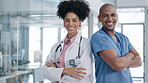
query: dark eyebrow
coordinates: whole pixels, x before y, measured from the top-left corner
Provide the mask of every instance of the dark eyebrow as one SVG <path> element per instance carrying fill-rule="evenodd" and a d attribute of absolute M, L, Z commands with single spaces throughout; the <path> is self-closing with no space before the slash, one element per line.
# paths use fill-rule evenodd
<path fill-rule="evenodd" d="M 74 18 L 74 20 L 76 19 L 78 18 Z"/>
<path fill-rule="evenodd" d="M 113 13 L 111 14 L 115 14 L 117 13 Z"/>

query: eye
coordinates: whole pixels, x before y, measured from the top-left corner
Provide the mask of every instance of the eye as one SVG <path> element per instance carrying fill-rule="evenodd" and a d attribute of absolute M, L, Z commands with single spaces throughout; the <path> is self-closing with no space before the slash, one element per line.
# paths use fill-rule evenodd
<path fill-rule="evenodd" d="M 70 22 L 70 20 L 68 19 L 63 20 L 66 22 Z"/>
<path fill-rule="evenodd" d="M 73 22 L 77 22 L 76 18 L 75 20 L 74 18 Z"/>
<path fill-rule="evenodd" d="M 108 17 L 108 15 L 106 14 L 104 14 L 103 17 Z"/>
<path fill-rule="evenodd" d="M 116 17 L 117 14 L 114 13 L 110 15 L 113 17 Z"/>

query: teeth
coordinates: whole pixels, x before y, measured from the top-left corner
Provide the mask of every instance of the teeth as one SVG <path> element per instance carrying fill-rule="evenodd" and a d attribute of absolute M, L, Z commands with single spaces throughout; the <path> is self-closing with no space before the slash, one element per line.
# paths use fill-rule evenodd
<path fill-rule="evenodd" d="M 106 24 L 111 25 L 114 23 L 111 22 Z"/>
<path fill-rule="evenodd" d="M 75 29 L 73 28 L 68 28 L 71 29 Z"/>

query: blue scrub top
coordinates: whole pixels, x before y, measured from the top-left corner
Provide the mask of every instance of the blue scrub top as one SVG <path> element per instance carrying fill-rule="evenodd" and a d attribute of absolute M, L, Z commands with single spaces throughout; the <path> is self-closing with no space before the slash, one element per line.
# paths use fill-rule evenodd
<path fill-rule="evenodd" d="M 102 29 L 100 29 L 100 30 L 93 34 L 91 38 L 91 43 L 92 51 L 94 55 L 95 59 L 95 71 L 96 79 L 96 83 L 132 83 L 132 80 L 129 68 L 127 68 L 121 71 L 116 71 L 111 68 L 100 56 L 100 55 L 97 54 L 97 52 L 102 51 L 108 49 L 114 49 L 117 53 L 119 57 L 124 56 L 131 50 L 133 49 L 133 47 L 126 36 L 121 33 L 115 32 L 116 37 L 118 40 L 118 42 L 117 42 L 107 33 Z"/>

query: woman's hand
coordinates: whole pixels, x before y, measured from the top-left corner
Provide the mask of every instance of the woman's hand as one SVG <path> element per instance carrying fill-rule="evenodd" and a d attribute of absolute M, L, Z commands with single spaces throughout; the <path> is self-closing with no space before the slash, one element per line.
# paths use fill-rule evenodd
<path fill-rule="evenodd" d="M 71 68 L 65 68 L 62 73 L 65 74 L 67 74 L 77 79 L 79 79 L 83 78 L 86 73 L 87 72 L 81 71 L 83 70 L 87 70 L 84 68 L 77 67 L 73 67 Z"/>
<path fill-rule="evenodd" d="M 47 62 L 44 64 L 48 67 L 53 67 L 57 68 L 56 64 L 52 61 L 48 61 L 50 62 Z"/>

